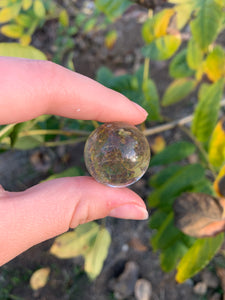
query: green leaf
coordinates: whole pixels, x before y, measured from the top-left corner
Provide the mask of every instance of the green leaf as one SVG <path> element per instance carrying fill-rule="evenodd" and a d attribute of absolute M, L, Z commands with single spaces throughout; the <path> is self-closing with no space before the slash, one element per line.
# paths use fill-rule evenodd
<path fill-rule="evenodd" d="M 83 26 L 83 31 L 86 33 L 91 31 L 91 29 L 92 31 L 97 22 L 97 20 L 94 16 L 93 18 L 88 19 Z"/>
<path fill-rule="evenodd" d="M 199 10 L 196 18 L 192 21 L 190 25 L 191 27 L 191 31 L 195 40 L 203 51 L 207 50 L 207 48 L 215 39 L 217 37 L 218 31 L 220 27 L 223 15 L 223 12 L 220 5 L 213 0 L 205 0 L 204 3 Z"/>
<path fill-rule="evenodd" d="M 195 149 L 195 146 L 192 144 L 188 142 L 184 141 L 178 141 L 180 142 L 176 142 L 166 147 L 164 150 L 157 154 L 151 159 L 150 166 L 165 165 L 181 160 L 187 157 L 193 153 L 194 153 Z"/>
<path fill-rule="evenodd" d="M 22 26 L 22 27 L 29 28 L 31 25 L 33 21 L 33 19 L 30 15 L 23 13 L 19 14 L 15 19 L 16 23 Z"/>
<path fill-rule="evenodd" d="M 8 37 L 13 38 L 18 38 L 22 36 L 23 32 L 23 27 L 19 25 L 15 24 L 8 24 L 10 25 L 5 25 L 0 28 L 1 33 Z"/>
<path fill-rule="evenodd" d="M 68 27 L 69 25 L 69 16 L 66 10 L 67 9 L 63 9 L 63 11 L 62 9 L 59 15 L 59 20 L 60 24 L 64 27 Z"/>
<path fill-rule="evenodd" d="M 187 48 L 187 61 L 188 65 L 191 69 L 196 70 L 198 69 L 203 59 L 203 54 L 199 46 L 196 41 L 193 38 L 189 40 Z"/>
<path fill-rule="evenodd" d="M 59 173 L 54 174 L 50 176 L 46 179 L 43 181 L 48 181 L 53 179 L 65 177 L 71 177 L 84 175 L 84 172 L 80 169 L 77 167 L 72 167 L 70 168 L 69 168 Z"/>
<path fill-rule="evenodd" d="M 23 46 L 17 43 L 0 43 L 0 56 L 4 56 L 17 57 L 33 59 L 41 60 L 45 60 L 47 59 L 44 53 L 37 49 L 32 46 Z"/>
<path fill-rule="evenodd" d="M 150 184 L 152 187 L 157 188 L 164 184 L 167 180 L 171 177 L 179 170 L 180 170 L 180 166 L 178 165 L 169 165 L 169 166 L 165 168 L 159 172 L 150 177 Z"/>
<path fill-rule="evenodd" d="M 96 0 L 95 3 L 97 9 L 102 12 L 112 21 L 116 19 L 121 16 L 126 9 L 131 5 L 131 1 L 127 0 L 122 0 L 124 1 L 118 0 Z"/>
<path fill-rule="evenodd" d="M 179 5 L 176 5 L 174 8 L 174 9 L 176 13 L 176 24 L 178 29 L 181 30 L 187 23 L 190 19 L 194 8 L 192 3 L 183 3 Z"/>
<path fill-rule="evenodd" d="M 104 67 L 100 67 L 97 71 L 96 80 L 100 83 L 107 87 L 111 87 L 111 85 L 113 74 L 108 68 Z"/>
<path fill-rule="evenodd" d="M 192 164 L 180 168 L 174 175 L 167 179 L 164 184 L 151 193 L 148 198 L 148 202 L 151 207 L 159 207 L 166 211 L 170 209 L 175 197 L 177 197 L 180 193 L 191 190 L 200 183 L 199 182 L 204 178 L 205 169 L 199 164 Z"/>
<path fill-rule="evenodd" d="M 222 97 L 224 82 L 221 78 L 220 80 L 213 84 L 204 88 L 201 92 L 201 95 L 198 103 L 194 113 L 194 116 L 191 128 L 192 132 L 200 142 L 208 142 L 208 141 L 217 122 L 220 105 L 220 102 Z"/>
<path fill-rule="evenodd" d="M 34 135 L 36 136 L 26 136 L 18 138 L 15 143 L 14 146 L 15 149 L 24 150 L 32 149 L 38 147 L 43 144 L 44 140 L 44 136 Z"/>
<path fill-rule="evenodd" d="M 152 121 L 156 121 L 161 120 L 160 112 L 159 97 L 157 89 L 155 84 L 153 80 L 149 79 L 145 80 L 143 83 L 142 89 L 143 87 L 144 100 L 142 103 L 142 105 L 146 110 L 149 113 L 148 118 L 148 119 Z"/>
<path fill-rule="evenodd" d="M 19 13 L 21 8 L 21 3 L 16 3 L 7 7 L 5 7 L 1 9 L 0 10 L 0 23 L 5 23 L 11 20 L 16 17 Z"/>
<path fill-rule="evenodd" d="M 190 69 L 187 63 L 186 57 L 187 51 L 186 49 L 183 49 L 173 58 L 169 66 L 169 73 L 171 77 L 175 78 L 190 77 L 194 75 L 194 71 Z"/>
<path fill-rule="evenodd" d="M 29 9 L 32 5 L 33 4 L 33 0 L 23 0 L 22 3 L 23 10 L 25 10 L 25 11 Z"/>
<path fill-rule="evenodd" d="M 188 78 L 180 78 L 182 79 L 178 79 L 172 82 L 166 90 L 163 96 L 162 103 L 163 106 L 168 106 L 172 104 L 176 103 L 184 98 L 193 91 L 196 85 L 196 81 Z"/>
<path fill-rule="evenodd" d="M 148 57 L 153 60 L 166 60 L 170 58 L 178 49 L 181 43 L 181 38 L 179 35 L 175 36 L 171 35 L 166 35 L 156 39 L 148 45 L 142 48 L 144 57 Z"/>
<path fill-rule="evenodd" d="M 149 221 L 149 224 L 150 228 L 154 229 L 158 229 L 165 220 L 168 214 L 165 212 L 160 210 L 156 210 L 151 217 Z"/>
<path fill-rule="evenodd" d="M 184 256 L 188 249 L 186 245 L 179 240 L 169 247 L 164 250 L 160 255 L 160 261 L 161 267 L 163 271 L 168 272 L 172 271 L 177 265 L 179 260 Z"/>
<path fill-rule="evenodd" d="M 151 243 L 155 252 L 157 250 L 159 249 L 163 250 L 167 248 L 175 242 L 182 234 L 174 225 L 173 213 L 171 212 L 164 220 L 157 232 L 153 237 L 151 240 Z"/>
<path fill-rule="evenodd" d="M 111 242 L 111 238 L 109 232 L 104 228 L 100 229 L 100 230 L 90 251 L 88 251 L 85 255 L 85 264 L 84 268 L 88 275 L 91 280 L 95 279 L 100 273 L 102 269 L 103 265 L 104 262 L 108 254 L 108 252 Z"/>
<path fill-rule="evenodd" d="M 42 0 L 34 0 L 34 2 L 33 6 L 34 12 L 37 17 L 41 19 L 45 18 L 46 11 L 45 9 L 44 2 L 43 4 Z"/>
<path fill-rule="evenodd" d="M 221 246 L 224 240 L 224 233 L 220 234 L 215 237 L 205 238 L 196 240 L 196 241 L 186 254 L 184 255 L 179 264 L 177 268 L 176 280 L 180 283 L 184 282 L 184 281 L 193 276 L 206 266 L 213 257 L 217 252 Z"/>

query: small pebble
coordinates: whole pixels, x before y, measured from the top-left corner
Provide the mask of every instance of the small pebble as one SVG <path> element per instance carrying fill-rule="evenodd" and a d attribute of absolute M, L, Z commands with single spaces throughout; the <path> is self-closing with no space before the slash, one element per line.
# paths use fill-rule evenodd
<path fill-rule="evenodd" d="M 194 286 L 193 290 L 195 294 L 200 295 L 205 295 L 207 290 L 207 286 L 205 282 L 199 282 Z"/>
<path fill-rule="evenodd" d="M 135 299 L 138 300 L 151 300 L 152 296 L 152 287 L 151 282 L 145 279 L 138 279 L 135 285 Z"/>
<path fill-rule="evenodd" d="M 207 270 L 205 270 L 202 274 L 202 280 L 207 286 L 207 287 L 211 288 L 215 288 L 214 289 L 218 287 L 219 285 L 219 279 L 216 275 L 211 272 Z"/>

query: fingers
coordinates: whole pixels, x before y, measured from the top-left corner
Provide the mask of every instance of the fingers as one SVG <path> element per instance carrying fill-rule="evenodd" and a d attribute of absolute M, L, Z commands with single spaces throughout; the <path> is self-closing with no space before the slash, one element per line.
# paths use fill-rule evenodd
<path fill-rule="evenodd" d="M 50 62 L 30 60 L 24 59 L 0 57 L 0 103 L 1 107 L 0 114 L 0 118 L 1 124 L 15 123 L 25 121 L 36 117 L 43 114 L 53 114 L 71 118 L 90 120 L 95 120 L 103 122 L 118 121 L 122 121 L 134 124 L 138 124 L 144 121 L 147 115 L 146 111 L 129 100 L 124 96 L 103 86 L 95 81 Z"/>
<path fill-rule="evenodd" d="M 141 198 L 129 189 L 113 189 L 98 183 L 90 177 L 79 177 L 75 178 L 63 178 L 45 182 L 35 186 L 23 192 L 13 193 L 7 192 L 1 189 L 0 194 L 0 265 L 5 263 L 20 253 L 34 245 L 48 239 L 67 231 L 69 227 L 75 227 L 79 224 L 102 218 L 106 216 L 110 216 L 131 219 L 146 219 L 148 216 L 144 203 Z"/>

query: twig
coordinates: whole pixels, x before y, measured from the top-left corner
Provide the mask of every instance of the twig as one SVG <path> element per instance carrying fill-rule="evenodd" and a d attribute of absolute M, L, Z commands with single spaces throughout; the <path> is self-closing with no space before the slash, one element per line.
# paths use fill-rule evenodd
<path fill-rule="evenodd" d="M 143 133 L 143 134 L 147 136 L 156 134 L 157 133 L 163 132 L 174 128 L 177 126 L 181 126 L 187 124 L 191 122 L 193 118 L 193 114 L 192 114 L 178 120 L 173 121 L 165 124 L 161 125 L 148 129 L 144 130 Z M 223 99 L 220 104 L 221 107 L 224 107 L 225 105 L 225 99 Z"/>
<path fill-rule="evenodd" d="M 172 129 L 177 126 L 186 124 L 191 122 L 193 118 L 193 115 L 189 115 L 181 119 L 174 121 L 171 122 L 166 124 L 161 125 L 148 129 L 144 130 L 143 133 L 143 134 L 147 136 L 150 135 L 154 135 L 154 134 L 166 131 Z"/>

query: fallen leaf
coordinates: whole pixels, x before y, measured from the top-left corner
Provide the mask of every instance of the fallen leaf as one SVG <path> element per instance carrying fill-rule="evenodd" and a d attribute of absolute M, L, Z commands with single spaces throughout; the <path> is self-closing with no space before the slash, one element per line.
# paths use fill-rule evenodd
<path fill-rule="evenodd" d="M 183 232 L 188 235 L 196 237 L 200 237 L 213 236 L 220 232 L 224 231 L 225 227 L 225 222 L 223 214 L 224 212 L 224 205 L 225 201 L 221 198 L 219 199 L 209 195 L 201 193 L 183 193 L 174 203 L 174 218 L 175 226 Z"/>
<path fill-rule="evenodd" d="M 139 251 L 140 252 L 144 252 L 148 250 L 147 246 L 144 245 L 140 240 L 141 239 L 136 238 L 132 238 L 129 242 L 129 246 L 135 250 Z"/>
<path fill-rule="evenodd" d="M 162 151 L 166 146 L 166 142 L 164 138 L 160 135 L 156 137 L 155 138 L 151 144 L 151 150 L 154 151 L 152 152 L 156 154 Z"/>
<path fill-rule="evenodd" d="M 50 268 L 46 267 L 48 268 L 42 268 L 35 271 L 32 275 L 30 279 L 30 285 L 33 290 L 37 290 L 44 287 L 46 284 L 49 278 L 50 270 Z"/>

